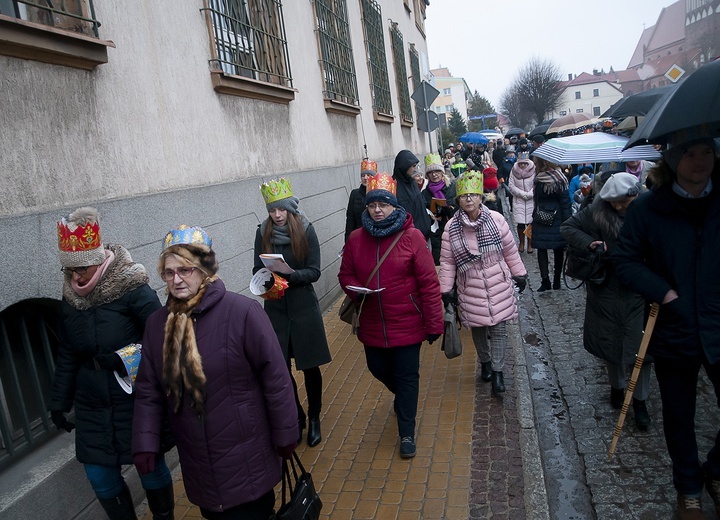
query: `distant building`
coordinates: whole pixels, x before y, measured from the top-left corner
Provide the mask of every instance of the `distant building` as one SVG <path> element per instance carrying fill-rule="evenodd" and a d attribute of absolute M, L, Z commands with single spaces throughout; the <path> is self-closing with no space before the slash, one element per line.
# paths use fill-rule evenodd
<path fill-rule="evenodd" d="M 568 81 L 563 82 L 564 92 L 556 111 L 548 114 L 548 117 L 560 117 L 574 113 L 584 113 L 592 117 L 600 116 L 605 111 L 614 103 L 623 97 L 621 85 L 604 74 L 594 71 L 594 74 L 583 73 L 574 78 L 568 75 Z"/>
<path fill-rule="evenodd" d="M 468 101 L 472 93 L 464 79 L 460 77 L 453 77 L 448 68 L 439 68 L 429 70 L 433 77 L 432 82 L 434 86 L 440 93 L 433 104 L 433 109 L 438 115 L 443 126 L 447 126 L 447 122 L 453 109 L 456 108 L 467 123 L 468 113 Z"/>

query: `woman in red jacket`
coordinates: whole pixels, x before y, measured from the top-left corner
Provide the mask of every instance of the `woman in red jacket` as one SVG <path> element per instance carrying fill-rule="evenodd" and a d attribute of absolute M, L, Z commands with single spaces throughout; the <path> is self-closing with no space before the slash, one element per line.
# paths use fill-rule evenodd
<path fill-rule="evenodd" d="M 426 339 L 432 344 L 444 331 L 439 283 L 432 256 L 422 233 L 414 227 L 411 215 L 399 205 L 396 196 L 396 182 L 384 172 L 371 178 L 368 184 L 366 198 L 367 209 L 362 215 L 363 227 L 352 232 L 347 240 L 338 277 L 341 285 L 347 294 L 361 303 L 358 337 L 364 346 L 369 371 L 395 395 L 394 406 L 398 423 L 401 457 L 410 458 L 416 455 L 415 431 L 419 386 L 419 360 L 420 346 Z M 353 291 L 350 286 L 366 288 L 376 292 Z M 388 251 L 391 250 L 377 270 L 372 272 Z"/>

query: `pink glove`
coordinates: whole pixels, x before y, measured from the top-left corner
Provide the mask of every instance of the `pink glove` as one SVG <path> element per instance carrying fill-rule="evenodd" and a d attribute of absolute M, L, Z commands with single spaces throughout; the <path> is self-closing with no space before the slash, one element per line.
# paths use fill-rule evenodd
<path fill-rule="evenodd" d="M 155 470 L 155 459 L 157 454 L 153 452 L 140 452 L 133 455 L 133 462 L 137 469 L 140 474 L 143 475 L 150 473 Z"/>
<path fill-rule="evenodd" d="M 282 458 L 286 459 L 290 459 L 298 444 L 297 442 L 287 446 L 277 447 L 277 452 Z"/>

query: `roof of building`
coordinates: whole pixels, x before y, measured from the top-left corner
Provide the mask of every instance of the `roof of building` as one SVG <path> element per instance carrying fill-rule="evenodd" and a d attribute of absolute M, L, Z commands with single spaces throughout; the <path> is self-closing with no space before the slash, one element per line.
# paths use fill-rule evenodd
<path fill-rule="evenodd" d="M 685 39 L 685 0 L 679 0 L 667 7 L 662 8 L 655 25 L 645 29 L 640 38 L 628 65 L 628 68 L 639 67 L 650 58 L 653 52 L 681 42 Z"/>

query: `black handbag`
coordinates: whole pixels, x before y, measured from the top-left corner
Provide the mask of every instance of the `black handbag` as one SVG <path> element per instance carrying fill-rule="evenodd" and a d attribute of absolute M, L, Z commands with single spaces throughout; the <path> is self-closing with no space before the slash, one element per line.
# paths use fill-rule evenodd
<path fill-rule="evenodd" d="M 291 459 L 292 473 L 288 466 L 288 460 L 284 458 L 282 474 L 282 505 L 272 518 L 276 520 L 318 520 L 323 504 L 315 489 L 311 475 L 306 471 L 297 454 L 294 451 Z M 286 490 L 291 491 L 289 498 Z"/>
<path fill-rule="evenodd" d="M 441 348 L 444 352 L 447 359 L 452 359 L 461 355 L 463 349 L 460 334 L 460 330 L 457 321 L 457 307 L 453 304 L 449 304 L 444 307 L 444 333 Z"/>
<path fill-rule="evenodd" d="M 551 227 L 553 224 L 557 210 L 549 211 L 541 209 L 536 206 L 533 216 L 533 223 L 535 223 L 546 226 Z"/>
<path fill-rule="evenodd" d="M 564 278 L 566 287 L 570 289 L 576 289 L 581 286 L 584 282 L 588 282 L 600 285 L 604 283 L 606 274 L 605 265 L 603 258 L 604 247 L 598 246 L 595 250 L 583 249 L 569 245 L 567 251 L 563 267 Z M 578 285 L 571 288 L 567 281 L 568 277 L 581 281 Z"/>

